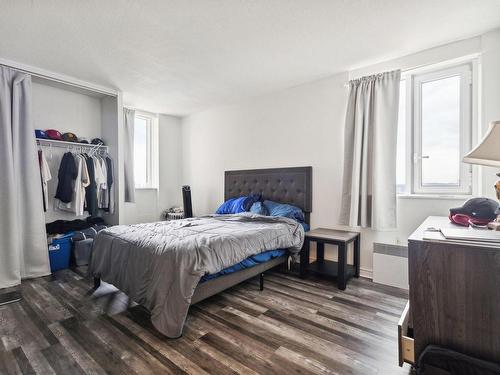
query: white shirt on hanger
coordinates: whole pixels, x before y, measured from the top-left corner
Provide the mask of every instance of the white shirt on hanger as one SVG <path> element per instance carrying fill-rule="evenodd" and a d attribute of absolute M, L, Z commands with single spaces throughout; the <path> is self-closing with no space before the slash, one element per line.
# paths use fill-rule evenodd
<path fill-rule="evenodd" d="M 41 154 L 41 161 L 40 166 L 42 185 L 44 199 L 45 203 L 45 207 L 49 207 L 48 204 L 48 183 L 52 178 L 49 166 L 45 157 L 45 154 L 42 149 Z"/>
<path fill-rule="evenodd" d="M 79 216 L 83 215 L 84 211 L 84 207 L 86 194 L 86 189 L 90 184 L 90 179 L 85 158 L 81 155 L 78 155 L 79 163 L 81 166 L 81 172 L 80 187 L 78 192 L 75 186 L 75 204 L 77 208 L 76 214 Z"/>
<path fill-rule="evenodd" d="M 101 167 L 103 178 L 103 182 L 101 185 L 101 193 L 99 197 L 98 206 L 100 208 L 107 208 L 109 199 L 108 198 L 107 174 L 107 167 L 106 162 L 103 158 L 99 156 L 98 158 L 101 165 Z"/>
<path fill-rule="evenodd" d="M 96 156 L 92 156 L 93 163 L 94 165 L 95 179 L 97 191 L 97 202 L 99 202 L 102 191 L 102 185 L 105 181 L 100 161 L 98 160 Z"/>

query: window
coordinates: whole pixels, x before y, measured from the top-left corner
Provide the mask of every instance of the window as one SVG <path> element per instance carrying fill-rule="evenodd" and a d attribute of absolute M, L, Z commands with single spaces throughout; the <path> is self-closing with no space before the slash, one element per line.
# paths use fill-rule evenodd
<path fill-rule="evenodd" d="M 139 189 L 157 188 L 158 162 L 157 146 L 156 143 L 158 138 L 157 121 L 156 116 L 136 112 L 134 124 L 134 169 L 135 187 Z"/>
<path fill-rule="evenodd" d="M 408 73 L 401 79 L 398 127 L 397 168 L 397 191 L 401 194 L 430 194 L 447 195 L 472 194 L 471 166 L 462 162 L 463 155 L 470 150 L 472 129 L 472 62 L 461 65 L 429 71 L 422 73 Z"/>

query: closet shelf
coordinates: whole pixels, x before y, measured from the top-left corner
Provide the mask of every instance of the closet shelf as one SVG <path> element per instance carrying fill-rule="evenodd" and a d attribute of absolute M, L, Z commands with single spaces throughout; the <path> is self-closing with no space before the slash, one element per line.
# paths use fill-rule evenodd
<path fill-rule="evenodd" d="M 37 138 L 36 140 L 38 145 L 47 145 L 51 146 L 58 147 L 68 148 L 72 146 L 75 147 L 90 148 L 94 148 L 102 150 L 108 150 L 108 146 L 106 145 L 99 145 L 83 143 L 76 142 L 62 141 L 58 140 L 44 139 Z"/>

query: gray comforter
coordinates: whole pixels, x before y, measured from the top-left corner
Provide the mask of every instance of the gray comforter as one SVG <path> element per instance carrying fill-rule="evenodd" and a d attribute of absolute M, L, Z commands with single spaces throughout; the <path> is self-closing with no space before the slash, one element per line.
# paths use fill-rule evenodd
<path fill-rule="evenodd" d="M 216 273 L 251 256 L 268 250 L 288 248 L 292 253 L 298 253 L 304 241 L 304 231 L 301 225 L 292 219 L 277 217 L 270 217 L 244 213 L 245 214 L 213 216 L 133 225 L 120 225 L 103 230 L 95 237 L 89 272 L 123 291 L 133 300 L 143 305 L 151 311 L 151 321 L 157 329 L 168 337 L 177 337 L 181 335 L 192 296 L 201 277 L 205 274 Z"/>

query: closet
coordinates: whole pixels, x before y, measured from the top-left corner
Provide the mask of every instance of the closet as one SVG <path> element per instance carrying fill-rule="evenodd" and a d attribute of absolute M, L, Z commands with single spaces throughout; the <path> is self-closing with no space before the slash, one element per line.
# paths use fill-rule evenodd
<path fill-rule="evenodd" d="M 48 78 L 33 76 L 32 81 L 33 124 L 35 129 L 55 129 L 61 133 L 72 132 L 79 138 L 84 138 L 89 141 L 99 137 L 105 144 L 100 146 L 46 139 L 37 140 L 38 149 L 43 151 L 46 160 L 52 177 L 47 183 L 47 193 L 48 201 L 46 206 L 45 221 L 49 223 L 60 219 L 64 220 L 83 219 L 90 214 L 85 210 L 81 216 L 69 210 L 60 209 L 60 202 L 55 198 L 58 181 L 58 171 L 64 154 L 70 152 L 75 156 L 81 154 L 93 154 L 102 158 L 109 157 L 113 165 L 114 180 L 112 185 L 114 200 L 113 209 L 109 210 L 98 209 L 98 214 L 109 224 L 117 224 L 119 220 L 119 165 L 118 152 L 119 122 L 121 110 L 121 105 L 118 95 L 62 82 Z"/>
<path fill-rule="evenodd" d="M 121 93 L 117 91 L 52 72 L 0 59 L 2 89 L 1 102 L 2 118 L 2 171 L 6 173 L 2 181 L 2 208 L 5 218 L 2 224 L 2 257 L 0 277 L 0 288 L 15 286 L 23 279 L 49 275 L 51 271 L 68 267 L 71 254 L 65 249 L 63 261 L 61 244 L 53 242 L 62 238 L 48 238 L 46 224 L 58 220 L 75 220 L 94 226 L 100 224 L 95 218 L 87 219 L 85 212 L 78 218 L 74 214 L 55 209 L 54 199 L 59 165 L 64 154 L 70 146 L 78 146 L 75 142 L 65 147 L 55 147 L 51 144 L 36 146 L 34 129 L 56 129 L 60 132 L 71 132 L 88 139 L 99 138 L 105 142 L 110 156 L 113 161 L 114 177 L 113 191 L 115 202 L 113 214 L 103 215 L 106 224 L 111 225 L 120 223 L 120 209 L 123 204 L 120 200 L 120 186 L 123 179 L 123 162 L 120 158 L 120 128 L 123 121 Z M 47 187 L 47 212 L 44 212 L 42 200 L 42 181 L 36 147 L 44 149 L 48 157 L 46 166 L 53 178 Z M 71 230 L 58 228 L 50 233 L 72 235 Z M 49 263 L 54 258 L 62 262 Z"/>

